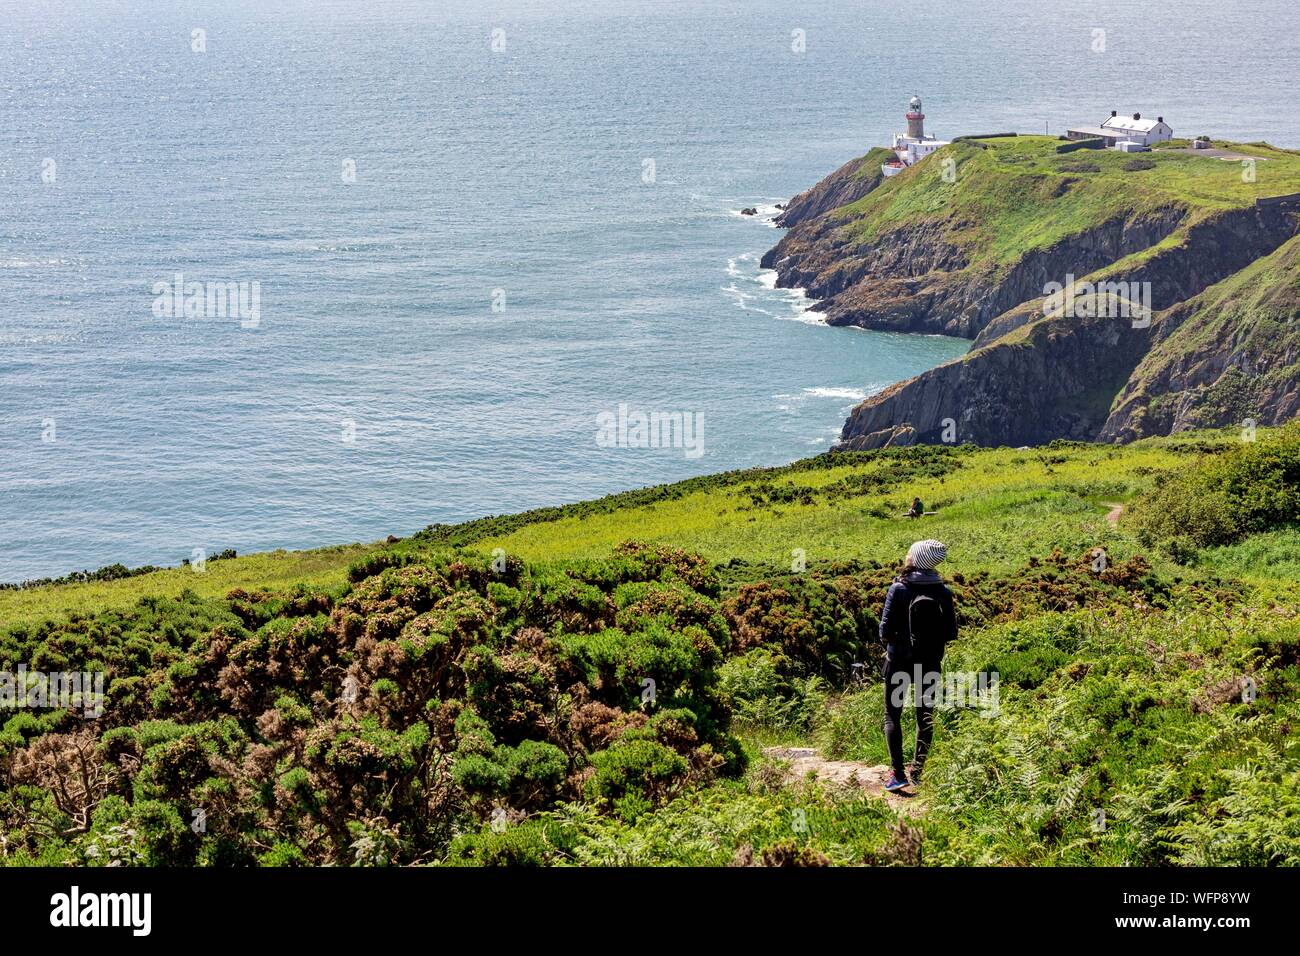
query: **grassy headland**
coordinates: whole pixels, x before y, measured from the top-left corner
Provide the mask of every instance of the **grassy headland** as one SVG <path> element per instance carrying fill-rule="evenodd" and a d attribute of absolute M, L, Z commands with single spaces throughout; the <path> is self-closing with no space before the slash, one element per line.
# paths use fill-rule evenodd
<path fill-rule="evenodd" d="M 887 180 L 865 176 L 872 154 L 851 162 L 790 203 L 789 230 L 762 263 L 778 271 L 778 285 L 804 287 L 833 325 L 966 336 L 975 342 L 964 356 L 867 397 L 848 417 L 839 447 L 860 450 L 903 444 L 938 443 L 951 420 L 960 440 L 986 446 L 1043 444 L 1054 439 L 1120 441 L 1249 419 L 1279 425 L 1298 413 L 1293 360 L 1299 286 L 1294 265 L 1300 209 L 1300 153 L 1263 144 L 1214 143 L 1214 150 L 1192 150 L 1171 145 L 1142 154 L 1086 149 L 1044 135 L 959 139 Z M 1242 369 L 1265 381 L 1243 382 Z"/>

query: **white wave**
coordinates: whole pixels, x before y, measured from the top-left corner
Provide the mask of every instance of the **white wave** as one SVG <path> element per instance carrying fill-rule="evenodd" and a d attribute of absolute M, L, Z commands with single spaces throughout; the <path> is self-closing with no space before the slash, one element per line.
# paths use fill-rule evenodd
<path fill-rule="evenodd" d="M 824 322 L 813 314 L 811 318 L 809 313 L 797 313 L 795 314 L 786 314 L 777 316 L 778 320 L 785 321 L 792 321 L 813 326 L 823 326 Z"/>
<path fill-rule="evenodd" d="M 752 274 L 741 268 L 741 263 L 748 264 L 754 262 L 757 257 L 751 253 L 745 253 L 733 258 L 729 258 L 726 269 L 727 274 L 735 278 L 752 278 Z"/>
<path fill-rule="evenodd" d="M 727 260 L 726 273 L 731 277 L 744 283 L 751 283 L 759 289 L 766 300 L 775 295 L 786 307 L 786 312 L 779 309 L 773 312 L 763 309 L 751 310 L 767 312 L 782 321 L 795 321 L 811 325 L 825 325 L 825 315 L 814 308 L 815 302 L 807 297 L 806 290 L 799 288 L 777 289 L 778 274 L 775 270 L 762 268 L 757 265 L 759 257 L 752 253 L 746 253 Z M 745 293 L 733 282 L 730 286 L 721 288 L 723 292 L 734 297 L 744 294 L 745 300 L 755 297 L 750 293 Z"/>
<path fill-rule="evenodd" d="M 748 303 L 757 297 L 752 293 L 748 293 L 736 287 L 734 283 L 720 288 L 723 293 L 732 299 L 734 305 L 743 310 L 765 314 L 771 316 L 772 314 L 769 310 L 749 305 Z"/>
<path fill-rule="evenodd" d="M 863 400 L 879 388 L 873 385 L 866 389 L 845 387 L 827 386 L 804 387 L 799 393 L 781 393 L 771 396 L 776 400 L 788 403 L 797 403 L 812 399 L 829 398 L 846 400 L 855 403 Z"/>
<path fill-rule="evenodd" d="M 790 310 L 789 314 L 781 317 L 787 320 L 801 322 L 805 324 L 822 326 L 826 324 L 826 317 L 824 313 L 816 310 L 814 301 L 808 298 L 806 290 L 802 288 L 791 288 L 776 290 L 783 295 Z"/>
<path fill-rule="evenodd" d="M 739 208 L 733 208 L 728 210 L 729 215 L 761 223 L 770 228 L 777 228 L 775 221 L 783 210 L 778 205 L 778 201 L 764 202 L 751 202 L 743 200 L 738 200 L 744 204 Z M 751 209 L 755 210 L 754 214 L 748 215 L 744 214 L 742 209 Z"/>
<path fill-rule="evenodd" d="M 812 387 L 803 389 L 803 392 L 811 397 L 824 398 L 837 398 L 855 401 L 861 401 L 866 398 L 868 393 L 860 389 L 831 387 Z"/>

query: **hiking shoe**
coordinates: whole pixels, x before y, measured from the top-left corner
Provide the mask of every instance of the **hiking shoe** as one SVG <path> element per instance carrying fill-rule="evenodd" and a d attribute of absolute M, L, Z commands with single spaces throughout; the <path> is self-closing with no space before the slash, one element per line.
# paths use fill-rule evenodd
<path fill-rule="evenodd" d="M 903 789 L 909 785 L 905 777 L 900 779 L 898 775 L 891 771 L 890 775 L 884 785 L 884 791 L 894 792 Z"/>
<path fill-rule="evenodd" d="M 910 782 L 914 785 L 919 785 L 922 772 L 922 766 L 914 764 L 908 768 L 908 775 Z"/>

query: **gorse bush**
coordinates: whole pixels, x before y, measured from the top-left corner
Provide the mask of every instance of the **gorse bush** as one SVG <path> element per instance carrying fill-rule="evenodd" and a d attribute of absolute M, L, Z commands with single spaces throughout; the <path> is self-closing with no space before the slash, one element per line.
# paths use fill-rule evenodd
<path fill-rule="evenodd" d="M 369 865 L 434 859 L 446 852 L 456 832 L 503 811 L 519 815 L 582 796 L 630 818 L 680 790 L 743 768 L 742 752 L 727 730 L 731 713 L 714 685 L 730 641 L 712 567 L 685 552 L 629 545 L 608 561 L 528 568 L 515 559 L 501 566 L 453 553 L 354 565 L 353 585 L 333 591 L 300 589 L 284 594 L 233 590 L 225 600 L 144 601 L 131 612 L 7 629 L 0 641 L 4 667 L 103 668 L 109 697 L 103 718 L 92 724 L 58 710 L 5 713 L 0 731 L 0 769 L 8 786 L 0 804 L 0 835 L 11 858 L 86 861 L 87 848 L 112 842 L 121 862 L 224 865 L 326 863 Z"/>
<path fill-rule="evenodd" d="M 1255 442 L 1244 442 L 1231 451 L 1205 459 L 1191 469 L 1167 479 L 1135 504 L 1134 513 L 1140 539 L 1148 546 L 1160 546 L 1185 561 L 1196 549 L 1234 543 L 1249 535 L 1300 524 L 1300 426 L 1292 424 L 1275 435 Z"/>

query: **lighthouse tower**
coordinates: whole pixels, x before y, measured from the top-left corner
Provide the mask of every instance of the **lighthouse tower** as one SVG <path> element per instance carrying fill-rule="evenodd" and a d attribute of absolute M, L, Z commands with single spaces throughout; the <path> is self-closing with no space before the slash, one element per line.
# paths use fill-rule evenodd
<path fill-rule="evenodd" d="M 949 142 L 926 136 L 924 129 L 925 116 L 919 96 L 912 96 L 909 105 L 909 110 L 906 114 L 907 134 L 894 134 L 892 149 L 896 158 L 881 165 L 883 177 L 892 177 L 920 161 Z"/>
<path fill-rule="evenodd" d="M 906 115 L 907 123 L 907 137 L 920 140 L 925 138 L 924 129 L 924 122 L 925 116 L 922 110 L 922 104 L 919 96 L 913 96 L 909 104 L 909 110 Z"/>

